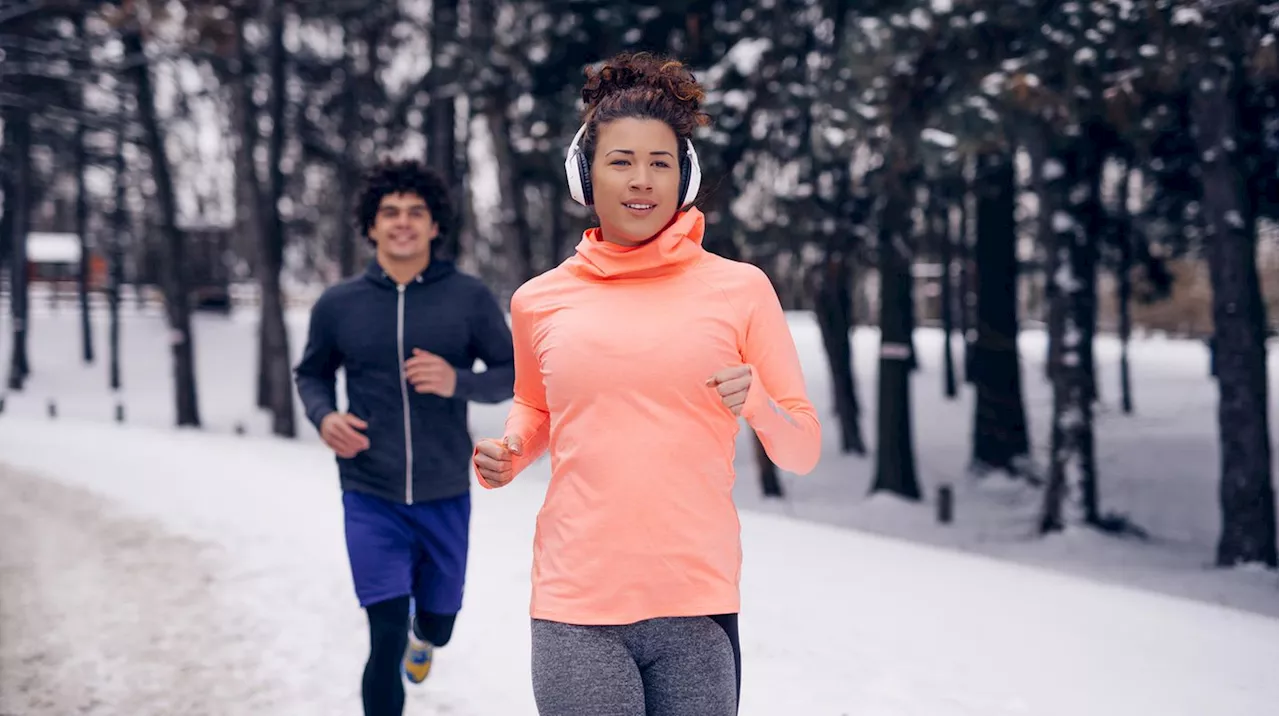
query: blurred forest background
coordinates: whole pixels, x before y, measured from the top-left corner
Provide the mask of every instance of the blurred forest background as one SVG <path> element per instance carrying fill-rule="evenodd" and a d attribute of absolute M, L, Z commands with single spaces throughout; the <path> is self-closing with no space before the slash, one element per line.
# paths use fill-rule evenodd
<path fill-rule="evenodd" d="M 1222 536 L 1217 562 L 1277 564 L 1267 349 L 1277 321 L 1277 3 L 1227 0 L 819 0 L 607 2 L 572 0 L 0 0 L 0 116 L 3 120 L 0 250 L 13 341 L 1 367 L 8 391 L 20 391 L 41 357 L 26 350 L 33 285 L 82 306 L 84 361 L 106 360 L 118 388 L 118 310 L 129 302 L 162 302 L 170 325 L 176 424 L 201 424 L 191 325 L 193 311 L 260 310 L 258 404 L 270 412 L 276 435 L 297 434 L 285 311 L 308 305 L 323 287 L 360 271 L 370 255 L 349 220 L 361 173 L 383 156 L 422 157 L 450 178 L 465 219 L 448 252 L 506 299 L 520 283 L 565 259 L 592 216 L 568 198 L 562 158 L 576 129 L 584 67 L 625 49 L 676 55 L 706 84 L 712 124 L 695 138 L 705 177 L 700 205 L 709 216 L 708 249 L 764 268 L 789 310 L 814 312 L 829 360 L 836 413 L 824 421 L 846 451 L 875 459 L 874 489 L 919 499 L 910 395 L 916 326 L 937 327 L 947 335 L 941 390 L 950 399 L 968 382 L 974 393 L 972 465 L 1044 485 L 1041 531 L 1052 532 L 1071 520 L 1115 532 L 1127 525 L 1098 509 L 1093 417 L 1099 391 L 1114 390 L 1125 413 L 1135 404 L 1123 348 L 1119 386 L 1096 384 L 1094 335 L 1159 331 L 1205 341 L 1220 394 Z M 1021 385 L 1033 379 L 1053 382 L 1048 464 L 1032 465 Z M 879 326 L 877 394 L 857 395 L 849 336 L 855 325 Z M 1046 331 L 1049 358 L 1044 375 L 1027 375 L 1018 357 L 1017 334 L 1031 327 Z M 88 311 L 102 302 L 113 315 L 108 336 L 94 335 Z M 765 492 L 780 489 L 761 456 Z M 873 445 L 862 437 L 867 419 L 875 421 Z"/>

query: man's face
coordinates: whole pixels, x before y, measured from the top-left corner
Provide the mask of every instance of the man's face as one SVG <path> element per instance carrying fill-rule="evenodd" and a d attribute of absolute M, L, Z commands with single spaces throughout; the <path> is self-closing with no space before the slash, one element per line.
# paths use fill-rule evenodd
<path fill-rule="evenodd" d="M 423 260 L 429 256 L 431 242 L 438 234 L 438 228 L 424 199 L 413 193 L 388 194 L 382 198 L 372 226 L 369 230 L 369 237 L 376 243 L 378 256 L 399 261 Z"/>
<path fill-rule="evenodd" d="M 624 118 L 599 126 L 591 172 L 594 208 L 601 222 L 602 238 L 613 243 L 628 246 L 644 243 L 664 229 L 678 210 L 680 173 L 677 158 L 678 145 L 676 135 L 667 124 L 659 120 Z"/>

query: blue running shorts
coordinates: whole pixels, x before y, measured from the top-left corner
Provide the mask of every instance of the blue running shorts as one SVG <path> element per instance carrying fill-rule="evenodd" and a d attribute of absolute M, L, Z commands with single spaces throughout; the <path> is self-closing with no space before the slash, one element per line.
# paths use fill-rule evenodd
<path fill-rule="evenodd" d="M 412 596 L 418 610 L 445 615 L 457 614 L 462 606 L 467 559 L 471 502 L 469 494 L 411 505 L 396 503 L 365 493 L 346 490 L 343 494 L 345 534 L 355 592 L 361 607 L 407 595 Z"/>

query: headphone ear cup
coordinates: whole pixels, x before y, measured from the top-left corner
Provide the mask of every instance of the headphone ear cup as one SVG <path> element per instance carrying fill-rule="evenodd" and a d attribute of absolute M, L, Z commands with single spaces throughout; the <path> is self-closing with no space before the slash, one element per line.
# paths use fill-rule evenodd
<path fill-rule="evenodd" d="M 686 152 L 682 154 L 681 199 L 682 207 L 693 204 L 700 189 L 701 179 L 700 165 L 691 140 L 686 140 Z"/>
<path fill-rule="evenodd" d="M 583 124 L 571 142 L 564 164 L 566 179 L 570 192 L 571 197 L 578 203 L 589 206 L 592 202 L 589 172 L 581 152 L 580 142 L 587 129 L 587 125 Z"/>
<path fill-rule="evenodd" d="M 679 184 L 679 195 L 682 208 L 688 204 L 688 188 L 691 178 L 691 166 L 689 161 L 687 155 L 682 153 L 679 162 L 680 179 Z"/>
<path fill-rule="evenodd" d="M 578 152 L 578 169 L 579 177 L 582 188 L 583 203 L 589 207 L 594 203 L 589 163 L 584 153 Z"/>
<path fill-rule="evenodd" d="M 582 187 L 578 161 L 575 154 L 572 150 L 566 159 L 565 166 L 566 179 L 571 197 L 577 202 L 581 204 L 586 204 Z"/>

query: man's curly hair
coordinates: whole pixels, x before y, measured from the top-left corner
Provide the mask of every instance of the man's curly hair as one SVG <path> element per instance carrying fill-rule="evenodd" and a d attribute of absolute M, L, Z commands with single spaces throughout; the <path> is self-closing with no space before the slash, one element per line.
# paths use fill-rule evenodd
<path fill-rule="evenodd" d="M 433 248 L 454 229 L 455 214 L 448 187 L 441 174 L 417 160 L 395 160 L 387 159 L 374 166 L 364 177 L 364 188 L 355 208 L 355 221 L 363 236 L 373 245 L 373 240 L 369 238 L 369 231 L 375 223 L 379 206 L 385 196 L 397 194 L 416 194 L 424 200 L 439 230 L 439 235 L 432 243 Z"/>

